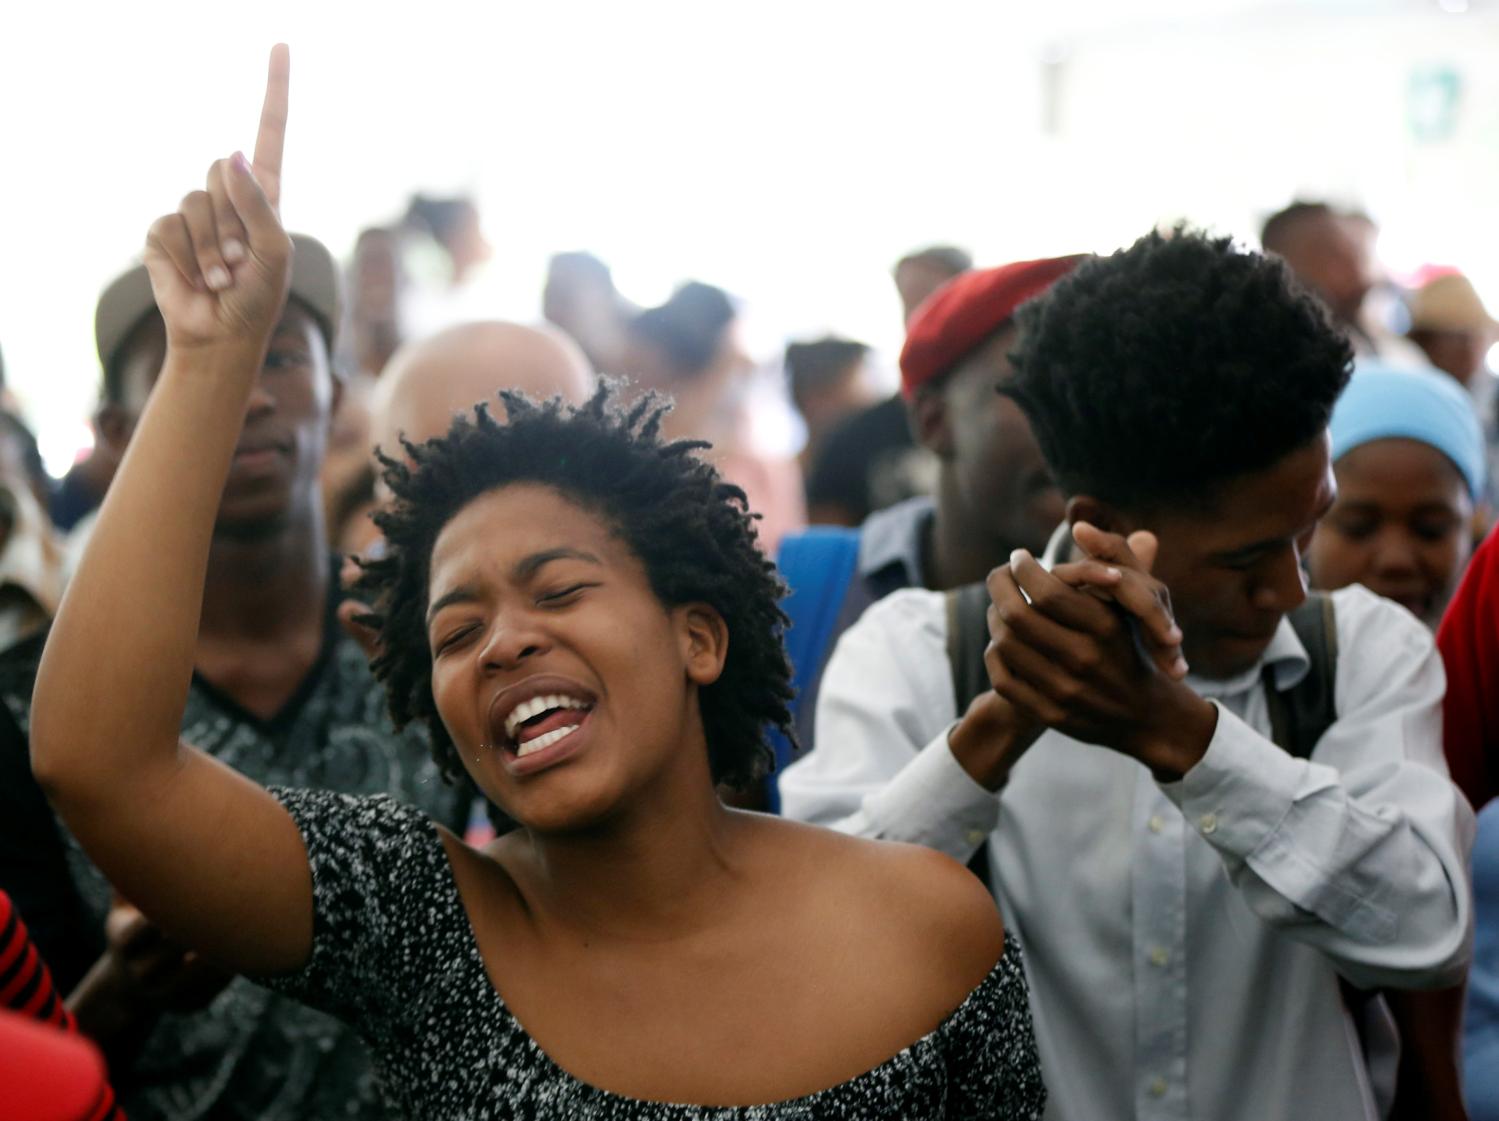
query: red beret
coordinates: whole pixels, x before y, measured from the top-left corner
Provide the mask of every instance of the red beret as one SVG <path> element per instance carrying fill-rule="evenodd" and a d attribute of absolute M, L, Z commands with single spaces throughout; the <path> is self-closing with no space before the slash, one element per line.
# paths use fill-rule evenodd
<path fill-rule="evenodd" d="M 1012 318 L 1019 305 L 1044 292 L 1086 258 L 1085 254 L 1013 263 L 996 268 L 966 272 L 946 283 L 921 304 L 910 321 L 900 360 L 903 393 L 909 400 L 917 388 L 951 371 Z"/>

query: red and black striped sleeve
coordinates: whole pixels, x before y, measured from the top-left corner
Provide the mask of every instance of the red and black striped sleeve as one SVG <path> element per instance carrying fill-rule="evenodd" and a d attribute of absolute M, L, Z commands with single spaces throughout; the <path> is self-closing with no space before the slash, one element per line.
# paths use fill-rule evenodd
<path fill-rule="evenodd" d="M 0 1007 L 52 1026 L 69 1034 L 78 1034 L 77 1023 L 54 986 L 50 973 L 31 940 L 26 927 L 8 895 L 0 889 Z M 101 1092 L 91 1111 L 80 1115 L 80 1121 L 124 1121 L 124 1116 L 106 1079 L 101 1081 Z"/>

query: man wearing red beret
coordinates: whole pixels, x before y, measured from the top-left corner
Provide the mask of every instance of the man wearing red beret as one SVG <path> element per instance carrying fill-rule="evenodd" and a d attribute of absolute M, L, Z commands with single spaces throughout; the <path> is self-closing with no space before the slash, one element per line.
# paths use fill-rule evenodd
<path fill-rule="evenodd" d="M 821 672 L 837 638 L 873 602 L 905 586 L 944 590 L 981 581 L 1017 547 L 1040 551 L 1063 516 L 1063 502 L 1020 407 L 994 390 L 1009 371 L 1008 353 L 1017 339 L 1013 318 L 1020 305 L 1042 293 L 1085 258 L 1072 256 L 1028 261 L 961 274 L 937 290 L 912 314 L 901 359 L 902 391 L 917 439 L 937 456 L 940 468 L 934 497 L 916 497 L 869 516 L 859 531 L 822 532 L 782 543 L 781 565 L 793 592 L 822 597 L 827 624 L 809 640 L 804 603 L 789 603 L 795 624 L 788 637 L 794 664 L 799 658 L 811 664 L 798 666 L 797 731 L 802 753 L 813 747 L 813 719 Z M 842 578 L 817 571 L 843 564 Z"/>

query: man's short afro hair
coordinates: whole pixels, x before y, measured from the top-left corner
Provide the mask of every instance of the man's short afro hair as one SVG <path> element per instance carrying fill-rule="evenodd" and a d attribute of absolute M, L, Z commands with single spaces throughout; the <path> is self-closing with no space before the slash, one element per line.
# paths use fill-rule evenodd
<path fill-rule="evenodd" d="M 1300 286 L 1280 259 L 1242 250 L 1231 241 L 1179 226 L 1169 233 L 1154 232 L 1111 256 L 1087 261 L 1018 313 L 1019 341 L 1012 358 L 1016 371 L 1001 388 L 1028 414 L 1040 448 L 1066 494 L 1084 493 L 1128 508 L 1153 508 L 1171 502 L 1210 506 L 1222 484 L 1273 465 L 1323 432 L 1351 370 L 1352 350 L 1318 301 Z"/>
<path fill-rule="evenodd" d="M 772 758 L 764 736 L 768 725 L 790 735 L 790 669 L 780 635 L 787 620 L 778 603 L 785 590 L 772 563 L 761 554 L 743 490 L 723 481 L 713 467 L 694 453 L 708 445 L 693 441 L 663 442 L 659 426 L 668 406 L 650 394 L 627 408 L 617 404 L 614 386 L 606 383 L 582 407 L 569 407 L 554 399 L 541 404 L 513 390 L 499 393 L 507 419 L 500 424 L 481 403 L 471 418 L 456 419 L 447 435 L 417 445 L 403 441 L 411 465 L 381 454 L 384 476 L 396 501 L 374 517 L 388 544 L 385 557 L 366 563 L 359 588 L 376 607 L 366 620 L 377 629 L 382 650 L 372 667 L 386 687 L 392 716 L 398 725 L 421 718 L 429 727 L 435 757 L 448 777 L 461 774 L 461 761 L 437 711 L 431 688 L 432 662 L 425 619 L 432 549 L 444 526 L 474 498 L 516 483 L 545 485 L 603 519 L 643 564 L 656 596 L 668 607 L 698 602 L 710 604 L 723 618 L 731 637 L 722 674 L 698 693 L 714 781 L 743 789 L 764 775 Z"/>

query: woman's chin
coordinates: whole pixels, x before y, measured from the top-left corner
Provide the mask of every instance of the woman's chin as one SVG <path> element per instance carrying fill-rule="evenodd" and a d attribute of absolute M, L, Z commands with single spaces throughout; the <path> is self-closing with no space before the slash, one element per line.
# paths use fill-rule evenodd
<path fill-rule="evenodd" d="M 565 835 L 596 830 L 617 813 L 621 799 L 619 793 L 599 783 L 578 783 L 557 781 L 541 788 L 517 791 L 512 787 L 493 791 L 485 789 L 485 794 L 521 827 L 537 835 Z"/>

